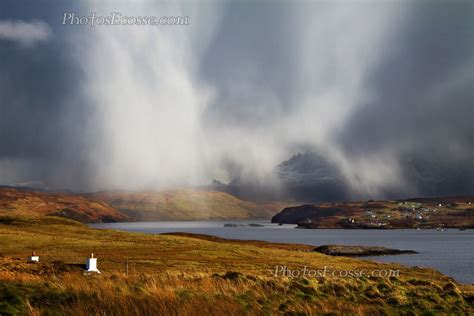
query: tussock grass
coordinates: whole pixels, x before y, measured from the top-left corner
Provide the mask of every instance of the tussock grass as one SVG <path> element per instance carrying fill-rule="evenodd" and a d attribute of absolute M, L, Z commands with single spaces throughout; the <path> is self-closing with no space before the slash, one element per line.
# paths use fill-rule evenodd
<path fill-rule="evenodd" d="M 252 315 L 296 314 L 306 315 L 330 313 L 343 314 L 359 314 L 370 315 L 414 313 L 418 314 L 431 311 L 448 314 L 460 314 L 469 310 L 469 306 L 460 294 L 445 294 L 444 298 L 428 290 L 425 296 L 418 288 L 411 286 L 403 288 L 391 285 L 380 291 L 375 281 L 349 280 L 342 282 L 322 282 L 304 279 L 274 279 L 241 275 L 237 278 L 228 278 L 229 272 L 222 275 L 207 276 L 188 274 L 166 274 L 158 276 L 143 274 L 128 277 L 121 274 L 86 276 L 79 273 L 68 273 L 47 277 L 40 280 L 1 282 L 0 287 L 0 294 L 4 302 L 0 307 L 0 313 L 50 314 L 97 315 L 241 315 L 245 314 Z"/>

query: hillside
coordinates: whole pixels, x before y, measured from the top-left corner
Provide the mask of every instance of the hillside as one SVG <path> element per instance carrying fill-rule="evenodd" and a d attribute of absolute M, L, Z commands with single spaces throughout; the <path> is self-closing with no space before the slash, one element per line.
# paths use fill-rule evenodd
<path fill-rule="evenodd" d="M 245 201 L 226 193 L 207 190 L 195 190 L 191 189 L 160 191 L 144 191 L 134 192 L 116 191 L 82 194 L 37 191 L 33 189 L 25 188 L 0 187 L 0 215 L 26 215 L 30 216 L 45 215 L 52 215 L 76 220 L 84 223 L 103 222 L 138 221 L 181 220 L 221 220 L 234 219 L 238 220 L 253 219 L 268 219 L 280 210 L 290 204 L 281 202 L 257 202 Z"/>
<path fill-rule="evenodd" d="M 278 202 L 257 202 L 245 201 L 227 193 L 207 190 L 189 189 L 183 189 L 181 190 L 153 191 L 141 191 L 137 192 L 125 191 L 114 191 L 93 193 L 85 195 L 85 197 L 107 203 L 118 210 L 126 214 L 135 220 L 140 221 L 179 220 L 212 220 L 235 219 L 239 220 L 252 219 L 268 219 L 284 207 L 288 206 L 288 203 Z"/>
<path fill-rule="evenodd" d="M 304 205 L 286 208 L 272 218 L 272 223 L 298 224 L 303 228 L 437 228 L 441 227 L 466 228 L 474 228 L 474 197 L 470 196 L 458 197 L 418 198 L 414 199 L 393 201 L 379 201 L 332 203 L 323 203 L 312 205 Z"/>
<path fill-rule="evenodd" d="M 58 193 L 52 193 L 7 187 L 0 187 L 0 217 L 5 215 L 14 216 L 22 215 L 33 216 L 45 215 L 62 217 L 84 222 L 110 222 L 125 221 L 130 220 L 128 216 L 116 210 L 103 202 L 89 200 L 84 197 L 72 194 Z"/>
<path fill-rule="evenodd" d="M 329 256 L 320 253 L 281 248 L 281 243 L 272 247 L 271 243 L 253 243 L 249 245 L 235 241 L 217 239 L 205 240 L 188 236 L 153 235 L 94 229 L 70 220 L 44 216 L 35 218 L 21 217 L 0 217 L 0 315 L 43 315 L 254 315 L 313 315 L 318 314 L 347 315 L 444 314 L 442 315 L 473 314 L 474 289 L 472 285 L 462 285 L 434 270 L 415 267 L 411 268 L 395 264 L 382 264 L 371 261 Z M 99 276 L 84 274 L 84 260 L 93 251 L 98 259 Z M 321 271 L 328 267 L 327 274 L 290 277 L 276 272 L 279 267 L 286 267 L 292 271 Z M 343 277 L 338 275 L 342 271 L 366 271 L 364 276 Z M 28 263 L 26 259 L 33 249 L 41 258 L 38 264 Z M 391 275 L 381 277 L 380 270 Z"/>

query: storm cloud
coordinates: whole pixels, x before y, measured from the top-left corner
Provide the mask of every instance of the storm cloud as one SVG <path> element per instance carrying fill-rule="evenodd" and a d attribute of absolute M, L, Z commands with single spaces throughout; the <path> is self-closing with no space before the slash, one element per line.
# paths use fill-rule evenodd
<path fill-rule="evenodd" d="M 474 173 L 471 167 L 474 156 L 474 42 L 474 4 L 469 1 L 443 1 L 391 2 L 369 1 L 268 2 L 210 1 L 198 5 L 188 1 L 170 3 L 139 1 L 132 6 L 123 2 L 100 4 L 84 0 L 72 8 L 63 3 L 48 11 L 37 7 L 18 6 L 7 0 L 0 5 L 1 21 L 33 21 L 50 27 L 42 42 L 35 32 L 26 32 L 25 38 L 37 39 L 35 47 L 25 47 L 0 34 L 0 182 L 4 184 L 33 181 L 42 181 L 52 187 L 80 190 L 138 189 L 207 184 L 214 178 L 227 182 L 251 183 L 280 192 L 286 186 L 275 174 L 275 166 L 298 152 L 315 151 L 339 171 L 345 185 L 344 198 L 350 198 L 473 193 Z M 61 25 L 63 12 L 75 12 L 79 15 L 121 13 L 125 15 L 190 16 L 190 26 L 85 26 Z"/>

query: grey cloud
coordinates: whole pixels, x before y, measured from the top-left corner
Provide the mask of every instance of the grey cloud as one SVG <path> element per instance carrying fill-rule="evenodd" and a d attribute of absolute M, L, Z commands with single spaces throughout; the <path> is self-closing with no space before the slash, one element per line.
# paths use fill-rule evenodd
<path fill-rule="evenodd" d="M 18 20 L 4 20 L 0 22 L 0 40 L 7 40 L 17 42 L 21 44 L 29 46 L 35 44 L 39 42 L 48 40 L 52 35 L 51 29 L 48 24 L 42 21 L 33 21 L 29 22 Z"/>

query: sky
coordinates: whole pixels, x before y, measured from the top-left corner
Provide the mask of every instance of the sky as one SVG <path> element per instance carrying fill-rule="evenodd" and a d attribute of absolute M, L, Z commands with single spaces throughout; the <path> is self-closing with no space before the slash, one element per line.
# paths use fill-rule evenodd
<path fill-rule="evenodd" d="M 40 182 L 52 188 L 88 191 L 118 189 L 142 190 L 208 184 L 214 179 L 229 182 L 236 178 L 274 188 L 281 186 L 274 167 L 299 152 L 316 152 L 338 169 L 352 196 L 383 197 L 388 191 L 407 195 L 446 194 L 473 194 L 474 185 L 474 3 L 468 0 L 440 1 L 162 1 L 137 0 L 130 4 L 125 1 L 77 1 L 72 4 L 61 1 L 0 1 L 0 184 Z M 145 26 L 117 26 L 63 25 L 64 12 L 88 17 L 93 12 L 104 17 L 116 11 L 126 16 L 188 16 L 189 25 Z M 443 184 L 434 189 L 425 181 L 412 177 L 414 165 L 427 171 L 421 177 L 433 177 Z"/>

